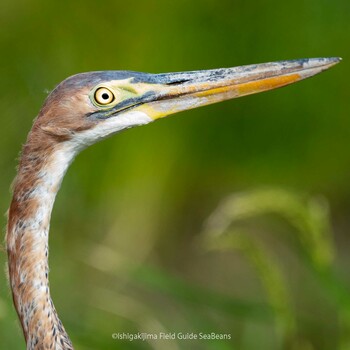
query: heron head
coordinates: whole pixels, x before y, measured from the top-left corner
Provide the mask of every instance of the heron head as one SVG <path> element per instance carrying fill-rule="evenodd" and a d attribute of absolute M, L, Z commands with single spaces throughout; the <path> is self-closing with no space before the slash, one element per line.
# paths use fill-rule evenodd
<path fill-rule="evenodd" d="M 81 73 L 68 78 L 56 87 L 48 97 L 37 120 L 38 127 L 53 136 L 76 144 L 78 148 L 83 148 L 124 129 L 145 124 L 174 113 L 225 100 L 269 90 L 293 83 L 316 74 L 330 67 L 339 62 L 340 58 L 316 58 L 268 63 L 231 68 L 174 73 L 154 74 L 126 71 L 108 71 Z"/>

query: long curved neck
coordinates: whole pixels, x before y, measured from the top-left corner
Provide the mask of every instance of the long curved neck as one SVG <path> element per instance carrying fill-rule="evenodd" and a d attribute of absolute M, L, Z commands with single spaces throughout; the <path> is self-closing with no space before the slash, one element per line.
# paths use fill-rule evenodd
<path fill-rule="evenodd" d="M 7 246 L 9 270 L 9 277 L 15 306 L 23 328 L 28 350 L 50 349 L 61 350 L 73 349 L 71 342 L 61 322 L 58 317 L 50 296 L 48 276 L 49 271 L 48 264 L 48 244 L 50 217 L 56 194 L 67 169 L 75 154 L 66 147 L 65 143 L 50 138 L 39 130 L 34 130 L 29 134 L 27 143 L 23 149 L 17 177 L 14 184 L 13 196 L 9 212 L 7 232 Z"/>

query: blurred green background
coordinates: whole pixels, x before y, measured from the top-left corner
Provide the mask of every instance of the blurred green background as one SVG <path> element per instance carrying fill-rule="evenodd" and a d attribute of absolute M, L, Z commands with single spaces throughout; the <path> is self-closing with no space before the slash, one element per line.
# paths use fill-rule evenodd
<path fill-rule="evenodd" d="M 350 181 L 350 103 L 348 81 L 350 74 L 350 2 L 346 0 L 245 1 L 241 0 L 161 1 L 87 1 L 2 0 L 0 13 L 1 75 L 0 94 L 1 116 L 0 143 L 0 211 L 5 213 L 10 201 L 9 187 L 15 175 L 16 159 L 33 121 L 49 91 L 67 76 L 83 71 L 123 69 L 150 72 L 163 72 L 206 69 L 305 57 L 342 56 L 345 61 L 328 72 L 286 88 L 182 113 L 147 126 L 130 130 L 94 146 L 80 154 L 67 173 L 53 212 L 50 240 L 51 289 L 57 310 L 77 349 L 306 349 L 350 349 L 350 237 Z M 0 349 L 24 349 L 24 344 L 5 276 L 0 274 Z M 113 332 L 156 332 L 230 333 L 232 340 L 172 341 L 121 341 L 112 339 Z M 6 262 L 4 249 L 0 258 L 2 267 Z"/>

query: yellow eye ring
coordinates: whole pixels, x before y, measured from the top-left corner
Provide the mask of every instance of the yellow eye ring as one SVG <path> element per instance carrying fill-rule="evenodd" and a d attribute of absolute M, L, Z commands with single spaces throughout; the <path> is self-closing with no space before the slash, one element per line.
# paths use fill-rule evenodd
<path fill-rule="evenodd" d="M 112 91 L 107 88 L 103 87 L 101 87 L 97 89 L 94 94 L 94 98 L 97 103 L 101 105 L 107 105 L 111 103 L 115 100 L 115 97 Z"/>

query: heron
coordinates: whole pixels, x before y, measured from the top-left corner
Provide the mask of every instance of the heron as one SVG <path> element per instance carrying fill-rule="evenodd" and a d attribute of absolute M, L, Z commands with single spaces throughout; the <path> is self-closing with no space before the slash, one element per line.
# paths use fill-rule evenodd
<path fill-rule="evenodd" d="M 8 259 L 9 282 L 12 293 L 14 305 L 19 318 L 28 350 L 52 349 L 57 350 L 72 350 L 73 345 L 57 313 L 50 295 L 48 258 L 49 252 L 49 230 L 51 214 L 55 198 L 67 169 L 78 153 L 87 147 L 105 138 L 129 128 L 146 124 L 178 112 L 238 97 L 261 92 L 284 86 L 312 76 L 331 67 L 339 62 L 341 58 L 316 58 L 282 61 L 228 68 L 172 73 L 153 74 L 129 71 L 97 71 L 77 74 L 64 80 L 48 95 L 28 135 L 20 156 L 17 174 L 12 187 L 12 199 L 8 213 L 6 244 Z"/>

